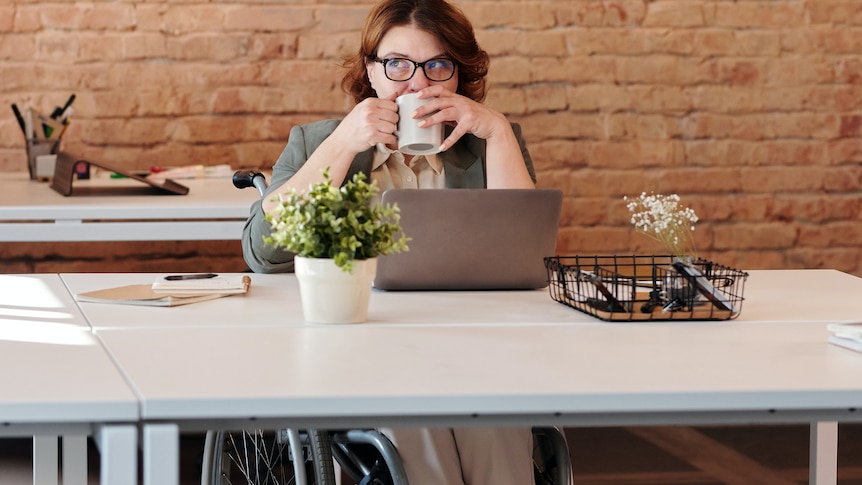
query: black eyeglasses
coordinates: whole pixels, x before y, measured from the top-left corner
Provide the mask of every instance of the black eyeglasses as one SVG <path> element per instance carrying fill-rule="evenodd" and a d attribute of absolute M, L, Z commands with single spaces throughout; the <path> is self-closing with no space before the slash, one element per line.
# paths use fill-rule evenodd
<path fill-rule="evenodd" d="M 450 79 L 454 76 L 456 64 L 453 60 L 446 58 L 437 58 L 428 60 L 424 62 L 418 62 L 405 58 L 390 58 L 386 59 L 370 58 L 373 62 L 377 62 L 382 64 L 384 68 L 384 73 L 389 80 L 401 82 L 410 80 L 414 75 L 417 68 L 421 67 L 427 79 L 431 81 L 440 82 L 446 81 Z"/>

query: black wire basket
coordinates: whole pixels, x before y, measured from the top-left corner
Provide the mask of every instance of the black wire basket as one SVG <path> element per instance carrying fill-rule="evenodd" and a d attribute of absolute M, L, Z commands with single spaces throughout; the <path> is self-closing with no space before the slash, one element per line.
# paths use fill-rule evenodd
<path fill-rule="evenodd" d="M 695 320 L 728 320 L 738 317 L 742 308 L 744 286 L 748 273 L 702 259 L 687 262 L 671 256 L 554 256 L 544 258 L 551 297 L 558 302 L 606 321 Z"/>

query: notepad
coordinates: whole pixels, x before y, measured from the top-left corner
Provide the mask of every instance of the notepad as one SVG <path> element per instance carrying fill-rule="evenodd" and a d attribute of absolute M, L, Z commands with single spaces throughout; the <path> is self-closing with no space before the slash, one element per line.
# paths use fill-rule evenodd
<path fill-rule="evenodd" d="M 234 294 L 245 293 L 252 281 L 248 275 L 228 275 L 226 276 L 216 276 L 211 278 L 193 279 L 168 280 L 163 276 L 156 278 L 151 287 L 153 292 L 157 293 L 177 295 Z"/>
<path fill-rule="evenodd" d="M 143 284 L 129 285 L 76 294 L 75 299 L 80 302 L 166 307 L 178 306 L 211 300 L 248 292 L 251 284 L 251 278 L 245 274 L 222 279 L 229 281 L 222 283 L 216 283 L 213 288 L 205 289 L 193 289 L 162 291 L 158 292 L 154 291 L 153 284 Z M 237 279 L 240 283 L 238 287 L 234 286 Z"/>

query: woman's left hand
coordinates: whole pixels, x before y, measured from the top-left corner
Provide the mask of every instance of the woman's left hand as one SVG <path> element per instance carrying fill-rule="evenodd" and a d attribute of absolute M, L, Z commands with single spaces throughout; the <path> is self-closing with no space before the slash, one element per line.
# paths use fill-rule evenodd
<path fill-rule="evenodd" d="M 511 131 L 510 125 L 505 116 L 481 103 L 472 100 L 464 96 L 452 92 L 439 85 L 424 88 L 417 93 L 420 99 L 435 98 L 415 111 L 414 118 L 421 118 L 429 113 L 434 113 L 419 123 L 420 128 L 440 123 L 445 123 L 453 127 L 452 133 L 441 143 L 441 151 L 445 151 L 452 146 L 465 134 L 470 133 L 479 138 L 490 140 L 502 130 Z"/>

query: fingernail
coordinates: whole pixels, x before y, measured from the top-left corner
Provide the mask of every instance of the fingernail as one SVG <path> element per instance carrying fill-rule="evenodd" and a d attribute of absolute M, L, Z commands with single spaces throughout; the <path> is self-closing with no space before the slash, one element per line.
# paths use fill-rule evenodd
<path fill-rule="evenodd" d="M 416 124 L 420 127 L 424 127 L 427 123 L 427 120 L 421 120 Z"/>

